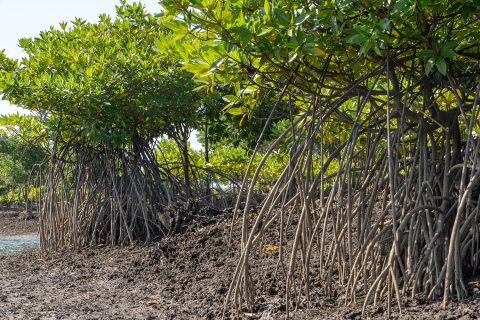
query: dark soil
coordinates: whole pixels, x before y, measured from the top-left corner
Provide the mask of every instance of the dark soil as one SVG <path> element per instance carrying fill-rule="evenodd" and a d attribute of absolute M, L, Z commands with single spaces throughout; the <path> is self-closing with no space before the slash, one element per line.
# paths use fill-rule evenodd
<path fill-rule="evenodd" d="M 219 216 L 207 223 L 196 224 L 192 222 L 188 228 L 182 225 L 183 233 L 172 235 L 155 244 L 144 246 L 116 248 L 102 247 L 88 249 L 77 252 L 57 252 L 42 256 L 37 249 L 0 258 L 0 319 L 221 319 L 224 301 L 238 257 L 238 242 L 228 246 L 230 226 L 226 217 Z M 253 254 L 258 308 L 252 311 L 239 314 L 242 319 L 285 319 L 285 306 L 282 302 L 283 283 L 275 268 L 279 253 L 260 250 Z M 454 303 L 446 310 L 442 310 L 438 302 L 407 304 L 401 316 L 394 310 L 391 319 L 480 319 L 480 285 L 473 281 L 470 286 L 473 296 L 463 303 Z M 362 319 L 360 307 L 346 307 L 341 299 L 328 298 L 322 292 L 322 283 L 315 282 L 312 295 L 314 303 L 302 306 L 291 315 L 291 319 Z M 368 319 L 386 319 L 385 305 L 368 308 Z M 3 216 L 0 226 L 10 226 L 17 234 L 21 230 L 32 231 L 32 228 L 21 229 L 15 221 Z M 239 230 L 234 230 L 234 239 L 239 239 Z M 234 318 L 229 308 L 226 318 Z"/>

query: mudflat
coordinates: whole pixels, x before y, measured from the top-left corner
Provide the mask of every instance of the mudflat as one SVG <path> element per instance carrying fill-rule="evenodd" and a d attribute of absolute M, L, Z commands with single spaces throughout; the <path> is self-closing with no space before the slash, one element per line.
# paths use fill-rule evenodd
<path fill-rule="evenodd" d="M 38 235 L 38 219 L 35 215 L 28 218 L 30 219 L 25 219 L 25 215 L 22 210 L 14 209 L 0 209 L 0 237 L 32 237 Z"/>
<path fill-rule="evenodd" d="M 34 249 L 0 257 L 0 319 L 221 319 L 224 309 L 223 305 L 238 258 L 240 228 L 234 228 L 232 242 L 229 246 L 230 223 L 228 219 L 220 219 L 214 223 L 196 226 L 181 234 L 170 236 L 156 243 L 144 246 L 118 247 L 98 247 L 75 251 L 53 252 L 46 254 Z M 243 311 L 237 314 L 230 307 L 225 310 L 226 319 L 238 317 L 242 319 L 285 319 L 284 288 L 278 278 L 284 277 L 277 268 L 278 252 L 259 250 L 252 253 L 255 289 L 257 293 L 256 309 Z M 470 298 L 462 303 L 453 303 L 445 310 L 440 307 L 439 301 L 407 301 L 401 314 L 394 307 L 391 319 L 478 319 L 480 315 L 480 285 L 473 279 L 469 282 Z M 362 319 L 361 306 L 346 306 L 341 298 L 341 288 L 337 288 L 338 296 L 326 297 L 322 291 L 321 280 L 312 275 L 313 289 L 311 293 L 311 302 L 300 306 L 291 313 L 291 319 Z M 2 234 L 20 236 L 24 231 L 26 235 L 36 231 L 36 222 L 25 222 L 20 218 L 2 216 Z M 385 303 L 367 307 L 368 319 L 386 319 Z M 8 232 L 3 226 L 11 226 Z"/>

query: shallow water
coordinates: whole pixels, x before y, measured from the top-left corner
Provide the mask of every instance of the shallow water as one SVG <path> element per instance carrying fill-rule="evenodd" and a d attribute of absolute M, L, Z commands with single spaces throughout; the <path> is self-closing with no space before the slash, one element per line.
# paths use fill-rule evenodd
<path fill-rule="evenodd" d="M 34 236 L 21 236 L 17 237 L 14 236 L 10 237 L 0 237 L 0 254 L 7 254 L 16 252 L 24 250 L 38 246 L 39 242 L 38 238 Z"/>

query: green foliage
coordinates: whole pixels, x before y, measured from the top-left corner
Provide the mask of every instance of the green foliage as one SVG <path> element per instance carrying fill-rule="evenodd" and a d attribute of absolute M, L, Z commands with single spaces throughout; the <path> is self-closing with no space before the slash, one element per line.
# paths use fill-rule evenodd
<path fill-rule="evenodd" d="M 46 115 L 42 116 L 32 113 L 34 114 L 26 115 L 13 114 L 0 116 L 0 134 L 7 136 L 21 144 L 30 145 L 39 149 L 43 149 L 45 154 L 49 150 L 51 132 L 48 127 L 52 126 L 51 121 Z"/>
<path fill-rule="evenodd" d="M 33 184 L 37 174 L 41 172 L 45 173 L 46 167 L 45 163 L 48 157 L 48 138 L 44 127 L 35 116 L 27 116 L 11 115 L 0 117 L 0 201 L 16 201 L 24 199 L 25 188 L 29 188 L 29 197 L 31 198 L 35 194 Z"/>
<path fill-rule="evenodd" d="M 365 297 L 365 305 L 381 295 L 398 298 L 399 308 L 405 295 L 422 292 L 431 299 L 444 290 L 444 306 L 454 290 L 460 300 L 467 294 L 461 273 L 470 266 L 464 252 L 477 252 L 477 240 L 466 235 L 475 233 L 474 214 L 478 208 L 467 204 L 478 175 L 467 173 L 469 157 L 475 164 L 478 158 L 478 141 L 473 135 L 478 97 L 480 21 L 478 17 L 480 2 L 471 0 L 319 1 L 164 0 L 165 15 L 161 18 L 172 25 L 179 36 L 168 44 L 180 51 L 185 69 L 193 73 L 200 89 L 210 91 L 219 86 L 230 86 L 233 90 L 224 94 L 226 113 L 243 120 L 262 107 L 263 92 L 274 92 L 277 98 L 295 108 L 289 118 L 282 117 L 277 125 L 292 132 L 278 131 L 289 146 L 288 174 L 279 178 L 253 223 L 245 219 L 242 231 L 242 255 L 228 296 L 238 309 L 253 308 L 255 294 L 250 285 L 252 259 L 248 258 L 266 225 L 278 222 L 272 208 L 290 203 L 298 213 L 290 255 L 291 259 L 286 278 L 286 310 L 310 298 L 309 261 L 318 239 L 320 270 L 327 282 L 338 281 L 338 286 L 346 287 L 346 301 L 356 301 L 360 296 Z M 327 199 L 318 199 L 322 208 L 310 203 L 330 176 L 335 181 Z M 461 182 L 455 180 L 453 171 L 463 166 Z M 328 245 L 330 231 L 336 240 Z M 180 44 L 178 39 L 188 39 L 188 45 Z M 250 214 L 247 202 L 244 215 Z M 426 219 L 430 221 L 429 228 L 424 228 Z M 239 194 L 239 204 L 246 192 Z M 231 150 L 224 158 L 235 155 Z M 371 255 L 379 260 L 364 259 Z"/>
<path fill-rule="evenodd" d="M 478 20 L 474 12 L 480 11 L 480 4 L 475 1 L 419 1 L 404 0 L 393 3 L 389 6 L 383 1 L 371 1 L 367 4 L 360 1 L 322 1 L 311 7 L 308 3 L 280 1 L 228 1 L 224 3 L 207 0 L 189 2 L 172 0 L 165 0 L 163 4 L 168 15 L 163 19 L 171 21 L 181 21 L 176 27 L 184 38 L 190 33 L 196 35 L 189 45 L 177 49 L 184 50 L 185 68 L 193 73 L 204 88 L 211 89 L 215 83 L 230 83 L 235 89 L 235 93 L 227 95 L 224 99 L 230 104 L 242 102 L 238 107 L 227 108 L 227 112 L 235 115 L 248 114 L 253 106 L 258 106 L 260 88 L 268 87 L 280 90 L 290 75 L 295 74 L 295 79 L 290 91 L 294 94 L 326 94 L 326 90 L 340 90 L 347 87 L 356 79 L 361 79 L 374 70 L 384 68 L 387 54 L 394 58 L 394 67 L 402 74 L 414 71 L 420 77 L 434 77 L 433 81 L 441 82 L 447 74 L 464 69 L 466 62 L 473 66 L 478 57 L 475 47 L 479 37 Z M 385 78 L 379 82 L 385 90 Z"/>
<path fill-rule="evenodd" d="M 233 183 L 238 185 L 241 181 L 246 170 L 251 156 L 247 149 L 239 146 L 233 146 L 225 142 L 216 146 L 210 154 L 210 161 L 206 163 L 203 151 L 197 151 L 189 148 L 190 162 L 194 169 L 198 184 L 203 185 L 209 174 L 215 177 L 215 182 L 227 188 Z M 158 140 L 156 156 L 160 166 L 176 177 L 176 180 L 180 181 L 183 175 L 182 166 L 182 156 L 178 150 L 174 141 L 167 139 Z M 268 160 L 265 165 L 264 173 L 258 182 L 257 187 L 264 189 L 271 187 L 285 167 L 288 157 L 280 152 L 275 152 Z M 255 156 L 253 166 L 257 167 L 264 155 L 261 151 Z"/>
<path fill-rule="evenodd" d="M 305 116 L 305 120 L 295 129 L 295 134 L 304 137 L 310 133 L 302 124 L 316 117 L 325 117 L 321 128 L 322 136 L 316 138 L 317 145 L 324 144 L 324 157 L 328 157 L 334 150 L 351 137 L 354 123 L 358 121 L 370 129 L 384 126 L 387 106 L 391 107 L 392 117 L 391 128 L 396 128 L 399 115 L 404 113 L 408 121 L 448 126 L 446 112 L 451 112 L 460 101 L 468 109 L 472 106 L 478 73 L 480 23 L 476 14 L 480 9 L 480 2 L 466 0 L 446 1 L 424 0 L 420 1 L 404 0 L 389 3 L 384 1 L 319 1 L 313 6 L 307 2 L 269 1 L 226 1 L 202 0 L 188 1 L 166 0 L 162 2 L 165 10 L 162 20 L 173 26 L 177 35 L 165 45 L 179 52 L 185 69 L 193 73 L 200 89 L 211 91 L 219 87 L 232 88 L 223 93 L 225 114 L 219 114 L 208 130 L 212 140 L 221 144 L 225 141 L 252 149 L 265 121 L 273 106 L 273 101 L 265 98 L 267 92 L 278 98 L 281 91 L 283 107 L 276 111 L 268 133 L 270 140 L 284 132 L 292 122 Z M 359 133 L 356 150 L 367 147 L 368 140 L 365 130 Z M 327 173 L 334 173 L 341 165 L 339 155 L 330 163 Z M 386 148 L 386 139 L 380 139 L 374 154 L 381 154 Z M 288 148 L 288 143 L 295 143 L 287 134 L 287 140 L 280 148 Z M 460 129 L 467 125 L 460 119 Z M 362 101 L 368 95 L 368 101 Z"/>
<path fill-rule="evenodd" d="M 177 181 L 181 181 L 183 173 L 183 156 L 180 151 L 175 141 L 171 139 L 161 138 L 157 141 L 155 154 L 160 167 L 167 172 L 175 177 Z M 192 166 L 203 166 L 204 162 L 201 153 L 191 148 L 190 144 L 188 144 L 188 152 Z"/>
<path fill-rule="evenodd" d="M 92 141 L 109 143 L 115 146 L 119 146 L 138 141 L 139 137 L 144 141 L 152 141 L 155 137 L 175 131 L 177 123 L 194 123 L 200 103 L 200 94 L 193 91 L 194 87 L 190 73 L 180 70 L 176 58 L 162 53 L 152 44 L 167 31 L 156 17 L 147 13 L 141 4 L 117 6 L 117 17 L 113 19 L 106 15 L 101 15 L 98 23 L 93 24 L 77 19 L 70 24 L 61 24 L 60 29 L 51 28 L 32 39 L 23 39 L 19 42 L 26 54 L 26 58 L 19 62 L 6 58 L 3 53 L 0 57 L 0 68 L 4 71 L 0 75 L 0 91 L 10 102 L 28 109 L 45 112 L 62 121 L 63 130 L 69 132 L 83 130 L 83 135 Z"/>
<path fill-rule="evenodd" d="M 224 103 L 217 108 L 217 112 L 212 114 L 208 119 L 208 132 L 210 143 L 214 145 L 230 144 L 244 148 L 253 150 L 262 131 L 269 117 L 273 106 L 276 102 L 271 92 L 269 93 L 259 93 L 262 97 L 261 101 L 256 106 L 246 107 L 239 101 L 234 102 L 233 107 L 224 107 L 225 99 L 230 96 L 224 96 Z M 290 108 L 287 103 L 280 103 L 267 128 L 262 142 L 268 142 L 277 137 L 285 127 L 285 122 L 292 114 L 296 114 L 298 111 L 296 107 Z M 203 142 L 204 132 L 200 136 Z M 222 109 L 229 108 L 226 112 L 222 111 Z"/>

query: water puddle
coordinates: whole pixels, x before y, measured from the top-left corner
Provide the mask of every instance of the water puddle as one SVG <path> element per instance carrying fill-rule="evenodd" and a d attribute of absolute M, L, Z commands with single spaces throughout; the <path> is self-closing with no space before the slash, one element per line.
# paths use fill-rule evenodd
<path fill-rule="evenodd" d="M 38 246 L 39 242 L 38 237 L 33 235 L 29 236 L 18 236 L 4 237 L 0 237 L 0 255 L 13 253 L 21 251 Z"/>

